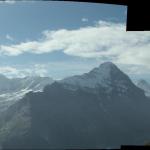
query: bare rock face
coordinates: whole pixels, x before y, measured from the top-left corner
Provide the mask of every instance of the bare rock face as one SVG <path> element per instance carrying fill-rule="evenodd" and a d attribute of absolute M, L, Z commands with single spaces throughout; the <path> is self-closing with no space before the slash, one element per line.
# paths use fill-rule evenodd
<path fill-rule="evenodd" d="M 143 80 L 139 80 L 137 83 L 137 86 L 142 89 L 144 90 L 146 96 L 149 97 L 150 97 L 150 84 L 146 81 L 142 79 Z"/>

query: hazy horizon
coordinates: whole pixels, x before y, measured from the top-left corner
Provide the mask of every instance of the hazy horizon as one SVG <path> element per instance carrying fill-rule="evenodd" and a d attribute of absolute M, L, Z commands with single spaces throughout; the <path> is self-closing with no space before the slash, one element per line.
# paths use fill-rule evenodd
<path fill-rule="evenodd" d="M 45 76 L 35 75 L 30 75 L 19 77 L 8 77 L 3 74 L 0 74 L 1 77 L 1 75 L 7 77 L 5 78 L 11 79 L 20 78 L 21 79 L 29 77 L 29 78 L 32 77 L 47 77 L 51 78 L 55 81 L 63 80 L 63 79 L 73 76 L 79 75 L 83 75 L 84 73 L 88 73 L 89 72 L 95 68 L 99 67 L 101 64 L 106 63 L 105 62 L 101 63 L 99 66 L 95 66 L 95 67 L 90 69 L 85 72 L 80 73 L 76 74 L 73 74 L 69 76 L 66 76 L 62 78 L 54 78 L 49 75 Z M 149 77 L 145 76 L 141 77 L 140 75 L 140 77 L 136 76 L 137 77 L 127 74 L 129 73 L 124 72 L 121 68 L 117 66 L 118 68 L 129 76 L 133 83 L 136 83 L 140 81 L 140 80 L 144 80 L 148 82 L 149 84 L 150 82 Z"/>

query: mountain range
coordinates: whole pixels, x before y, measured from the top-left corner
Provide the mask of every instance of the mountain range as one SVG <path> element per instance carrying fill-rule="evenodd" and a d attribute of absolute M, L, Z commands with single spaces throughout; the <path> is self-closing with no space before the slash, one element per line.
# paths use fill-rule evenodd
<path fill-rule="evenodd" d="M 14 78 L 10 79 L 6 77 L 5 76 L 0 74 L 0 112 L 1 112 L 5 110 L 11 105 L 13 104 L 18 100 L 22 98 L 23 98 L 24 95 L 30 91 L 35 91 L 33 92 L 42 91 L 44 87 L 48 84 L 50 84 L 54 82 L 54 80 L 52 78 L 48 77 L 31 76 L 22 78 Z"/>
<path fill-rule="evenodd" d="M 150 99 L 145 94 L 144 90 L 135 85 L 128 76 L 124 73 L 114 64 L 110 62 L 107 62 L 102 64 L 98 67 L 85 74 L 69 77 L 59 81 L 56 81 L 44 87 L 43 91 L 37 92 L 30 91 L 21 99 L 12 105 L 0 115 L 0 143 L 1 149 L 7 149 L 12 148 L 16 149 L 27 148 L 33 149 L 42 148 L 57 149 L 96 148 L 118 148 L 122 145 L 140 145 L 150 140 L 150 133 L 149 135 L 150 127 Z"/>

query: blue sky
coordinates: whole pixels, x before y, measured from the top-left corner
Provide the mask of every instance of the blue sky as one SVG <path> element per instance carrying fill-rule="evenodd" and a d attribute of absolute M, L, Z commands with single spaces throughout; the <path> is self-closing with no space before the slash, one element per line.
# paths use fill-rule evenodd
<path fill-rule="evenodd" d="M 148 63 L 149 57 L 142 54 L 135 56 L 140 48 L 145 50 L 146 54 L 148 53 L 150 34 L 146 32 L 138 33 L 128 33 L 125 31 L 126 17 L 126 7 L 118 5 L 99 4 L 89 3 L 59 2 L 42 1 L 22 2 L 0 2 L 0 73 L 2 73 L 9 77 L 21 77 L 29 75 L 51 76 L 55 79 L 59 79 L 76 74 L 81 74 L 88 71 L 94 67 L 96 67 L 101 63 L 107 61 L 112 61 L 118 65 L 123 71 L 127 72 L 134 77 L 149 76 L 149 67 L 145 64 Z M 141 72 L 141 68 L 145 68 L 144 72 Z M 121 54 L 125 52 L 124 56 Z M 136 58 L 132 59 L 134 55 Z M 137 44 L 139 45 L 137 49 Z"/>
<path fill-rule="evenodd" d="M 31 40 L 39 38 L 41 36 L 41 32 L 48 29 L 49 30 L 57 30 L 61 28 L 70 29 L 76 29 L 89 25 L 93 25 L 94 22 L 100 20 L 106 20 L 110 21 L 110 20 L 118 22 L 126 22 L 126 14 L 125 16 L 126 7 L 111 5 L 102 4 L 86 3 L 61 2 L 40 1 L 38 2 L 17 2 L 13 4 L 1 4 L 0 9 L 1 28 L 0 32 L 1 36 L 1 43 L 7 43 L 9 42 L 2 38 L 4 37 L 8 34 L 15 38 L 15 42 L 17 42 L 28 39 Z M 86 22 L 82 21 L 83 18 L 86 18 L 90 21 Z"/>

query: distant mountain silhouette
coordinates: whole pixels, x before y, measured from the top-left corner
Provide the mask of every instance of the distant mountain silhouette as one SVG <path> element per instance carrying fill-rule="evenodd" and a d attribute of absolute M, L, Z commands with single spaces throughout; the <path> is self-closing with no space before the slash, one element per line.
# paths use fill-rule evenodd
<path fill-rule="evenodd" d="M 45 87 L 43 92 L 38 92 L 36 93 L 30 92 L 22 99 L 12 106 L 0 116 L 0 144 L 3 149 L 12 148 L 32 148 L 30 149 L 39 148 L 56 148 L 60 149 L 83 148 L 105 148 L 109 147 L 114 148 L 118 148 L 122 145 L 131 144 L 137 145 L 140 144 L 144 144 L 145 141 L 149 141 L 150 137 L 149 131 L 150 129 L 150 102 L 144 94 L 144 91 L 133 84 L 129 77 L 125 74 L 112 63 L 107 62 L 87 73 L 80 76 L 75 76 L 67 78 L 59 82 L 55 82 L 52 84 Z"/>

